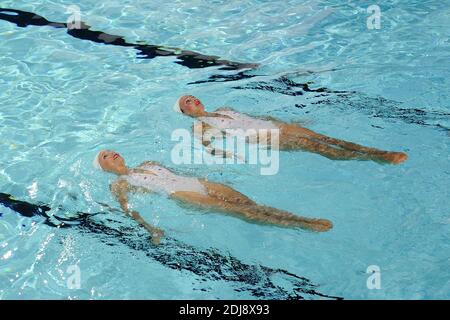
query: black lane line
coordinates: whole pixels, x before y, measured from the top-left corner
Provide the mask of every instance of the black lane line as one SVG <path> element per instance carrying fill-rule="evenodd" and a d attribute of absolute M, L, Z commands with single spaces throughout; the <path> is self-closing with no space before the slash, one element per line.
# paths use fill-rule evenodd
<path fill-rule="evenodd" d="M 413 108 L 407 108 L 404 103 L 391 100 L 380 97 L 371 97 L 355 91 L 344 91 L 332 90 L 324 87 L 312 88 L 310 83 L 298 83 L 285 76 L 276 79 L 265 81 L 256 81 L 248 83 L 244 85 L 231 87 L 234 89 L 241 90 L 248 90 L 265 91 L 294 97 L 301 96 L 311 101 L 307 104 L 296 104 L 295 107 L 300 108 L 306 113 L 310 112 L 314 109 L 322 107 L 331 107 L 343 110 L 351 109 L 356 110 L 372 118 L 393 119 L 401 121 L 410 124 L 433 127 L 450 134 L 450 112 L 431 111 L 423 109 Z"/>
<path fill-rule="evenodd" d="M 450 121 L 450 113 L 429 111 L 422 109 L 412 109 L 400 107 L 399 103 L 382 98 L 373 98 L 365 96 L 354 91 L 336 91 L 325 88 L 312 89 L 308 83 L 297 83 L 287 77 L 283 76 L 271 81 L 260 81 L 241 86 L 236 86 L 231 88 L 242 90 L 261 90 L 291 96 L 301 96 L 307 94 L 315 94 L 312 98 L 319 98 L 319 101 L 312 102 L 311 106 L 334 105 L 342 108 L 342 104 L 358 109 L 375 118 L 398 119 L 407 123 L 423 126 L 431 126 L 450 133 L 450 125 L 446 124 Z M 254 69 L 258 64 L 233 62 L 221 59 L 215 56 L 207 56 L 191 51 L 182 50 L 176 54 L 177 49 L 154 45 L 137 44 L 127 43 L 123 37 L 109 34 L 103 32 L 90 30 L 88 26 L 82 23 L 80 29 L 69 29 L 66 23 L 51 22 L 43 17 L 33 13 L 9 8 L 0 8 L 0 20 L 4 20 L 15 24 L 19 27 L 36 26 L 46 26 L 68 29 L 68 34 L 77 38 L 105 44 L 126 47 L 132 47 L 139 51 L 139 58 L 150 59 L 159 56 L 175 56 L 181 60 L 175 62 L 190 68 L 203 68 L 215 66 L 222 66 L 219 70 L 229 70 Z M 226 82 L 252 78 L 261 75 L 249 74 L 244 71 L 240 71 L 234 74 L 226 75 L 212 75 L 206 80 L 195 81 L 188 84 L 199 84 L 213 82 Z M 301 108 L 306 107 L 302 103 Z"/>
<path fill-rule="evenodd" d="M 0 193 L 0 204 L 12 210 L 25 217 L 33 217 L 38 216 L 44 219 L 43 223 L 49 226 L 59 228 L 72 228 L 88 235 L 94 236 L 104 243 L 111 246 L 120 245 L 125 245 L 129 248 L 138 252 L 144 252 L 147 257 L 171 269 L 182 271 L 187 271 L 197 276 L 203 281 L 209 280 L 230 282 L 236 292 L 247 292 L 259 299 L 343 299 L 339 297 L 324 294 L 317 291 L 317 286 L 308 279 L 294 274 L 284 269 L 277 269 L 255 264 L 247 264 L 228 254 L 224 254 L 214 248 L 202 250 L 171 237 L 165 237 L 162 243 L 158 246 L 152 245 L 151 240 L 147 232 L 141 228 L 126 226 L 124 222 L 107 218 L 108 226 L 102 221 L 96 221 L 95 216 L 100 214 L 104 216 L 109 213 L 90 214 L 78 212 L 74 216 L 69 218 L 49 216 L 50 207 L 44 204 L 34 204 L 14 199 L 10 194 Z M 279 278 L 288 283 L 288 288 L 277 284 L 275 278 Z M 205 288 L 196 290 L 207 291 Z"/>
<path fill-rule="evenodd" d="M 284 95 L 293 96 L 301 96 L 307 93 L 312 93 L 320 95 L 337 94 L 342 94 L 344 95 L 356 93 L 355 91 L 346 91 L 332 90 L 324 87 L 320 87 L 315 89 L 310 87 L 310 83 L 298 83 L 290 79 L 286 76 L 282 76 L 274 80 L 268 81 L 263 81 L 253 82 L 248 84 L 244 86 L 236 86 L 232 89 L 247 90 L 256 90 L 269 91 L 275 93 L 279 93 Z"/>
<path fill-rule="evenodd" d="M 19 27 L 38 26 L 48 26 L 56 28 L 66 28 L 68 34 L 76 38 L 102 44 L 126 47 L 132 47 L 138 51 L 138 57 L 144 59 L 152 59 L 156 57 L 165 56 L 175 57 L 179 59 L 176 63 L 192 69 L 212 67 L 220 67 L 219 70 L 230 70 L 253 69 L 259 65 L 255 63 L 244 63 L 229 61 L 216 56 L 205 55 L 192 51 L 157 45 L 128 43 L 123 37 L 109 34 L 99 31 L 90 30 L 91 27 L 81 22 L 79 30 L 66 23 L 54 22 L 50 21 L 41 16 L 31 12 L 8 8 L 0 8 L 0 20 L 8 21 L 15 24 Z"/>
<path fill-rule="evenodd" d="M 179 59 L 176 63 L 187 67 L 193 69 L 213 67 L 220 67 L 219 70 L 230 70 L 238 72 L 230 74 L 217 74 L 209 76 L 207 80 L 200 80 L 188 83 L 189 85 L 201 84 L 215 82 L 227 82 L 253 78 L 265 75 L 257 74 L 249 74 L 248 72 L 257 68 L 260 65 L 256 63 L 243 63 L 228 61 L 216 56 L 210 56 L 195 52 L 181 49 L 148 44 L 140 44 L 128 43 L 122 36 L 112 35 L 103 32 L 90 30 L 91 27 L 81 22 L 79 29 L 74 28 L 66 23 L 52 22 L 37 14 L 20 10 L 7 8 L 0 8 L 0 20 L 8 21 L 15 24 L 19 27 L 38 26 L 47 26 L 67 29 L 67 33 L 76 38 L 102 44 L 119 46 L 124 47 L 132 47 L 138 51 L 138 57 L 144 59 L 152 59 L 156 57 L 165 56 L 175 57 Z M 301 91 L 298 90 L 293 93 L 285 90 L 282 94 L 295 95 L 302 95 Z M 302 84 L 302 89 L 308 91 L 308 84 Z M 237 87 L 233 89 L 242 89 L 242 87 Z M 280 81 L 285 81 L 283 76 Z"/>

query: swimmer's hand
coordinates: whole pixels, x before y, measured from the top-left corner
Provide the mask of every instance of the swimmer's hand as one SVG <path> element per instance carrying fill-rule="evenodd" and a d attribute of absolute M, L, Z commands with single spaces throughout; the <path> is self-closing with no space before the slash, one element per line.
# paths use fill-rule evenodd
<path fill-rule="evenodd" d="M 225 151 L 220 149 L 207 147 L 205 148 L 206 152 L 207 152 L 213 156 L 225 158 L 233 159 L 239 163 L 246 163 L 245 158 L 237 154 L 230 152 Z"/>
<path fill-rule="evenodd" d="M 160 229 L 150 225 L 147 227 L 146 225 L 146 228 L 149 232 L 151 235 L 152 243 L 156 245 L 159 245 L 161 241 L 161 238 L 164 237 L 164 231 Z"/>
<path fill-rule="evenodd" d="M 132 217 L 138 222 L 150 233 L 152 241 L 153 244 L 158 245 L 160 244 L 161 240 L 161 239 L 164 235 L 164 231 L 146 222 L 140 215 L 137 211 L 131 211 L 127 213 Z"/>

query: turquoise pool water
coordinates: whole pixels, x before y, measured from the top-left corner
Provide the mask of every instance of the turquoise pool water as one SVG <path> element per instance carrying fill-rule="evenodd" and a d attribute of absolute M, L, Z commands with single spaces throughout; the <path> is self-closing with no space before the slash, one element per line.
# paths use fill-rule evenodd
<path fill-rule="evenodd" d="M 450 236 L 450 68 L 450 1 L 380 1 L 381 29 L 367 29 L 370 2 L 312 1 L 188 1 L 108 1 L 102 4 L 91 0 L 78 1 L 82 20 L 94 30 L 124 37 L 127 43 L 146 43 L 180 48 L 235 61 L 262 64 L 256 70 L 221 70 L 217 67 L 191 68 L 178 64 L 175 56 L 142 59 L 134 47 L 107 45 L 70 36 L 66 29 L 43 25 L 22 26 L 0 18 L 0 192 L 31 204 L 46 204 L 52 216 L 77 218 L 73 228 L 55 228 L 42 216 L 25 217 L 6 204 L 0 205 L 0 299 L 97 299 L 310 298 L 383 299 L 450 298 L 449 244 Z M 184 165 L 176 169 L 230 185 L 258 202 L 308 216 L 332 219 L 335 228 L 322 234 L 253 225 L 224 215 L 199 213 L 158 196 L 132 198 L 134 204 L 144 217 L 164 229 L 169 238 L 160 248 L 153 248 L 137 225 L 122 216 L 107 187 L 113 177 L 95 171 L 91 164 L 97 149 L 112 148 L 123 154 L 131 166 L 146 160 L 157 160 L 171 167 L 171 132 L 176 128 L 190 128 L 191 122 L 170 110 L 176 98 L 185 92 L 199 96 L 209 109 L 225 105 L 254 115 L 270 115 L 290 121 L 299 121 L 314 130 L 336 137 L 383 149 L 408 152 L 408 162 L 396 167 L 367 162 L 335 162 L 311 153 L 281 153 L 279 174 L 261 177 L 258 166 L 216 166 Z M 53 22 L 66 22 L 71 1 L 2 1 L 1 7 L 31 12 Z M 381 289 L 368 290 L 366 269 L 373 264 L 380 268 Z M 67 286 L 74 266 L 79 269 L 80 287 Z"/>

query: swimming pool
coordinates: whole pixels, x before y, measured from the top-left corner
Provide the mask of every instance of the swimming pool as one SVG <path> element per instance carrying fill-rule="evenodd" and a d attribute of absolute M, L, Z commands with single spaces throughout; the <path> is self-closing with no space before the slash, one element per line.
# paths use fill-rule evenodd
<path fill-rule="evenodd" d="M 50 23 L 67 21 L 73 2 L 59 1 L 31 1 L 21 4 L 3 0 L 1 7 L 36 14 L 46 19 L 22 20 L 18 24 L 11 21 L 18 13 L 4 11 L 0 24 L 0 194 L 0 299 L 205 299 L 312 298 L 381 299 L 448 298 L 450 293 L 449 271 L 450 209 L 450 138 L 449 1 L 385 1 L 377 3 L 381 10 L 381 29 L 367 29 L 369 1 L 343 4 L 339 1 L 189 1 L 108 1 L 103 4 L 90 0 L 77 1 L 82 20 L 94 30 L 123 37 L 128 45 L 110 40 L 108 45 L 90 40 L 88 34 L 69 34 L 66 28 Z M 321 234 L 254 225 L 227 216 L 200 213 L 157 196 L 133 198 L 133 202 L 146 219 L 162 227 L 169 237 L 161 247 L 152 247 L 137 225 L 122 215 L 107 188 L 112 177 L 95 171 L 91 163 L 96 152 L 103 148 L 117 149 L 134 166 L 144 160 L 155 160 L 171 166 L 172 132 L 175 128 L 190 128 L 191 122 L 170 110 L 176 98 L 183 93 L 197 94 L 211 108 L 227 105 L 253 115 L 271 115 L 287 121 L 299 121 L 310 128 L 332 136 L 388 150 L 406 151 L 410 159 L 399 167 L 352 161 L 332 161 L 311 153 L 280 153 L 280 169 L 276 175 L 260 176 L 258 166 L 183 165 L 177 169 L 230 185 L 261 203 L 301 214 L 333 220 L 334 229 Z M 207 66 L 191 60 L 182 65 L 177 58 L 144 44 L 179 48 L 242 63 L 260 63 L 259 68 L 222 70 L 226 64 Z M 380 267 L 381 288 L 368 289 L 369 266 Z M 59 222 L 44 215 L 75 219 L 72 228 L 55 227 Z M 68 281 L 79 274 L 79 286 L 71 287 Z"/>

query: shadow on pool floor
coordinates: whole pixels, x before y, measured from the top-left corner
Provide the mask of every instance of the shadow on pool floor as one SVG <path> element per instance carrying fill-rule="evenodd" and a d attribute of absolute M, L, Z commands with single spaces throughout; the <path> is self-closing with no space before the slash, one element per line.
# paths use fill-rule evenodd
<path fill-rule="evenodd" d="M 51 216 L 47 214 L 52 208 L 44 204 L 34 204 L 14 199 L 10 194 L 0 193 L 0 204 L 12 210 L 25 217 L 33 217 L 38 216 L 42 218 L 42 223 L 48 226 L 60 229 L 62 234 L 64 229 L 69 228 L 78 230 L 83 233 L 91 234 L 107 245 L 124 245 L 133 250 L 145 253 L 147 257 L 171 269 L 188 271 L 204 279 L 215 281 L 225 281 L 231 283 L 236 292 L 247 292 L 257 299 L 275 299 L 279 300 L 294 299 L 342 299 L 342 298 L 324 294 L 317 291 L 317 286 L 308 279 L 294 274 L 284 269 L 276 269 L 260 265 L 247 264 L 228 254 L 221 253 L 218 249 L 212 248 L 202 250 L 171 237 L 165 237 L 165 241 L 160 245 L 156 246 L 152 244 L 149 234 L 138 226 L 134 227 L 125 225 L 125 223 L 114 219 L 107 219 L 108 225 L 101 221 L 96 221 L 95 216 L 110 214 L 110 212 L 101 212 L 93 214 L 85 213 L 77 213 L 70 218 Z M 275 277 L 280 277 L 289 283 L 289 288 L 285 288 L 275 283 Z M 68 212 L 59 207 L 56 211 Z"/>

